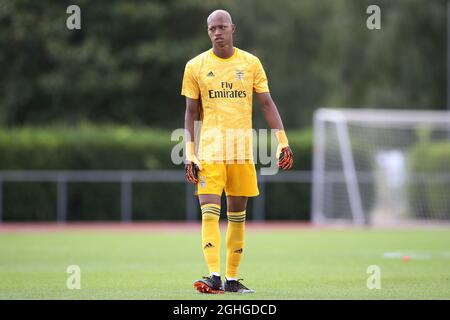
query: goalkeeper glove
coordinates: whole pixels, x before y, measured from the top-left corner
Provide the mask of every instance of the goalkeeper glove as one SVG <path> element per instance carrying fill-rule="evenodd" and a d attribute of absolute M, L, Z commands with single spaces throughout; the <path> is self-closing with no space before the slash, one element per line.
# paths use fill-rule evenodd
<path fill-rule="evenodd" d="M 290 147 L 289 146 L 287 137 L 284 130 L 278 130 L 275 134 L 277 138 L 278 142 L 277 152 L 276 156 L 278 160 L 278 165 L 281 169 L 286 170 L 287 170 L 291 169 L 293 162 L 293 153 Z"/>
<path fill-rule="evenodd" d="M 201 164 L 200 162 L 195 155 L 194 147 L 194 143 L 192 142 L 187 142 L 186 145 L 186 156 L 185 175 L 187 182 L 195 184 L 198 182 L 198 172 L 202 169 Z"/>

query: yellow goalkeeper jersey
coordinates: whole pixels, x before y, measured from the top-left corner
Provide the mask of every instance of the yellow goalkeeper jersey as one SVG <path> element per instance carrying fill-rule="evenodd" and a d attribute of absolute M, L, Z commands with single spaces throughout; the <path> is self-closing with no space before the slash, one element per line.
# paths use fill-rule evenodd
<path fill-rule="evenodd" d="M 233 56 L 223 59 L 215 55 L 212 49 L 202 53 L 189 61 L 186 65 L 183 80 L 181 94 L 192 99 L 201 99 L 202 111 L 201 109 L 202 119 L 197 157 L 201 160 L 208 161 L 253 160 L 252 111 L 252 103 L 253 91 L 258 93 L 269 92 L 267 77 L 260 61 L 256 56 L 235 47 Z"/>

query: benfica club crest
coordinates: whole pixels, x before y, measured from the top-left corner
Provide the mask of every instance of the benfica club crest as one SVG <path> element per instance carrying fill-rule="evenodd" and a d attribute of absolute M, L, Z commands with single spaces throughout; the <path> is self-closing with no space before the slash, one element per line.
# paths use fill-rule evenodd
<path fill-rule="evenodd" d="M 244 72 L 241 70 L 236 70 L 236 76 L 237 80 L 243 80 L 244 76 Z"/>
<path fill-rule="evenodd" d="M 200 185 L 203 189 L 206 185 L 206 180 L 205 176 L 201 175 L 200 178 Z"/>

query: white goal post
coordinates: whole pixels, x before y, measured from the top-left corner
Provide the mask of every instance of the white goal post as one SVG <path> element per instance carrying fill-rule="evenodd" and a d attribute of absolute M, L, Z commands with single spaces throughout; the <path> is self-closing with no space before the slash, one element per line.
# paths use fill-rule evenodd
<path fill-rule="evenodd" d="M 402 223 L 431 221 L 436 222 L 445 221 L 450 222 L 450 112 L 440 111 L 345 109 L 320 109 L 315 112 L 314 119 L 313 184 L 312 201 L 312 219 L 315 224 L 338 222 L 350 222 L 357 225 Z"/>

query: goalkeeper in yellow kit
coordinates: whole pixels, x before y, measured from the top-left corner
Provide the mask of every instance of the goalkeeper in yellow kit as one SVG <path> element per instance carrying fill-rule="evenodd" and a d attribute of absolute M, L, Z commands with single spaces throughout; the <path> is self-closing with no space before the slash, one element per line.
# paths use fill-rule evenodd
<path fill-rule="evenodd" d="M 244 233 L 246 214 L 247 198 L 259 195 L 255 166 L 253 159 L 252 132 L 252 95 L 255 91 L 270 129 L 276 129 L 278 166 L 284 170 L 292 168 L 293 156 L 277 108 L 270 95 L 266 75 L 261 63 L 257 57 L 233 46 L 233 35 L 235 28 L 229 13 L 223 10 L 216 10 L 207 18 L 208 34 L 212 42 L 212 49 L 202 53 L 186 63 L 181 93 L 186 99 L 185 129 L 186 133 L 186 162 L 185 169 L 187 181 L 196 185 L 202 214 L 202 246 L 205 259 L 210 273 L 208 277 L 195 281 L 194 286 L 201 293 L 216 293 L 231 292 L 250 293 L 254 291 L 243 285 L 237 277 L 238 268 L 244 249 Z M 225 189 L 227 200 L 226 267 L 225 280 L 222 285 L 220 266 L 220 236 L 219 221 L 221 209 L 221 196 Z M 201 121 L 201 129 L 197 157 L 194 150 L 194 121 Z"/>

